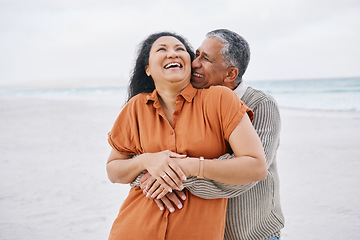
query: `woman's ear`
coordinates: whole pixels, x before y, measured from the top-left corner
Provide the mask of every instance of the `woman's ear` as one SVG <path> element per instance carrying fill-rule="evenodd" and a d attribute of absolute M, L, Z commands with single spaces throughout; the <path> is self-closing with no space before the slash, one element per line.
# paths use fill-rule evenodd
<path fill-rule="evenodd" d="M 145 67 L 145 71 L 148 77 L 149 76 L 151 75 L 149 67 L 149 65 L 146 65 Z"/>
<path fill-rule="evenodd" d="M 228 68 L 226 77 L 225 77 L 224 81 L 225 83 L 229 83 L 234 82 L 238 75 L 238 69 L 235 67 L 231 67 L 229 68 Z"/>

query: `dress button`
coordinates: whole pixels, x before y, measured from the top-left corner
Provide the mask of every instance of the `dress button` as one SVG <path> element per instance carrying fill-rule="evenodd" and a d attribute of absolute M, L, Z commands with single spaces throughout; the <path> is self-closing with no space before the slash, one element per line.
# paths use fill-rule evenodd
<path fill-rule="evenodd" d="M 175 133 L 172 131 L 170 131 L 170 135 L 173 135 Z"/>

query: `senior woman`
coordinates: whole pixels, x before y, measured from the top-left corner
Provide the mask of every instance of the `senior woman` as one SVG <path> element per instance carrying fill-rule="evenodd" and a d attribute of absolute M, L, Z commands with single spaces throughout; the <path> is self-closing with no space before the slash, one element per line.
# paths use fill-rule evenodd
<path fill-rule="evenodd" d="M 252 113 L 236 96 L 230 89 L 218 86 L 207 89 L 194 89 L 190 83 L 191 65 L 194 55 L 191 48 L 184 38 L 174 33 L 163 32 L 150 35 L 145 39 L 140 47 L 132 76 L 130 81 L 129 100 L 121 112 L 109 134 L 109 142 L 112 148 L 107 164 L 108 178 L 115 183 L 130 183 L 141 171 L 148 171 L 156 180 L 153 186 L 159 198 L 173 189 L 182 189 L 181 181 L 190 176 L 203 177 L 227 184 L 237 185 L 249 183 L 243 179 L 263 180 L 267 173 L 263 148 L 250 120 Z M 140 188 L 131 188 L 128 196 L 124 201 L 111 230 L 109 239 L 165 239 L 169 240 L 186 239 L 223 239 L 225 222 L 225 215 L 227 199 L 216 199 L 206 200 L 193 195 L 185 189 L 186 197 L 181 210 L 171 213 L 167 210 L 160 212 L 155 204 L 145 196 Z M 210 160 L 232 150 L 237 158 L 219 161 Z"/>

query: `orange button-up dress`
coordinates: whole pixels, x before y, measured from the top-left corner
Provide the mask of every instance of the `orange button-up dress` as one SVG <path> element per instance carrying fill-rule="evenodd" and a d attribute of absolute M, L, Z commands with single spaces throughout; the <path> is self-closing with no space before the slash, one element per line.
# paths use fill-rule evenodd
<path fill-rule="evenodd" d="M 158 98 L 157 92 L 139 94 L 131 99 L 124 107 L 109 134 L 109 143 L 118 153 L 131 155 L 168 150 L 194 157 L 204 156 L 209 159 L 218 157 L 223 154 L 230 151 L 228 140 L 230 135 L 246 112 L 252 118 L 252 112 L 229 88 L 218 86 L 200 90 L 193 88 L 190 83 L 177 97 L 172 126 L 167 120 Z M 123 203 L 117 218 L 114 222 L 109 236 L 109 240 L 148 239 L 155 240 L 159 239 L 174 240 L 196 239 L 217 240 L 223 239 L 227 199 L 216 199 L 208 200 L 197 197 L 185 189 L 187 198 L 183 203 L 183 208 L 172 213 L 167 210 L 161 211 L 153 200 L 146 198 L 141 189 L 137 187 L 131 189 L 128 196 Z"/>

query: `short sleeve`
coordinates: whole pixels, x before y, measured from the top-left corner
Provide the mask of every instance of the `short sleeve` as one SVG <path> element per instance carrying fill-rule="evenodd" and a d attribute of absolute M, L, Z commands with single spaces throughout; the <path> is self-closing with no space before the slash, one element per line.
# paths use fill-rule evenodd
<path fill-rule="evenodd" d="M 137 119 L 137 105 L 139 99 L 135 97 L 129 101 L 124 107 L 117 118 L 111 130 L 108 134 L 108 141 L 112 148 L 118 152 L 122 154 L 128 155 L 139 154 L 138 150 L 140 145 L 137 122 L 136 117 Z"/>
<path fill-rule="evenodd" d="M 243 102 L 242 102 L 232 90 L 226 87 L 217 86 L 215 91 L 219 91 L 219 93 L 213 95 L 218 95 L 218 100 L 219 112 L 225 140 L 228 141 L 230 136 L 233 131 L 238 125 L 245 114 L 247 114 L 252 122 L 254 116 L 252 110 Z"/>

